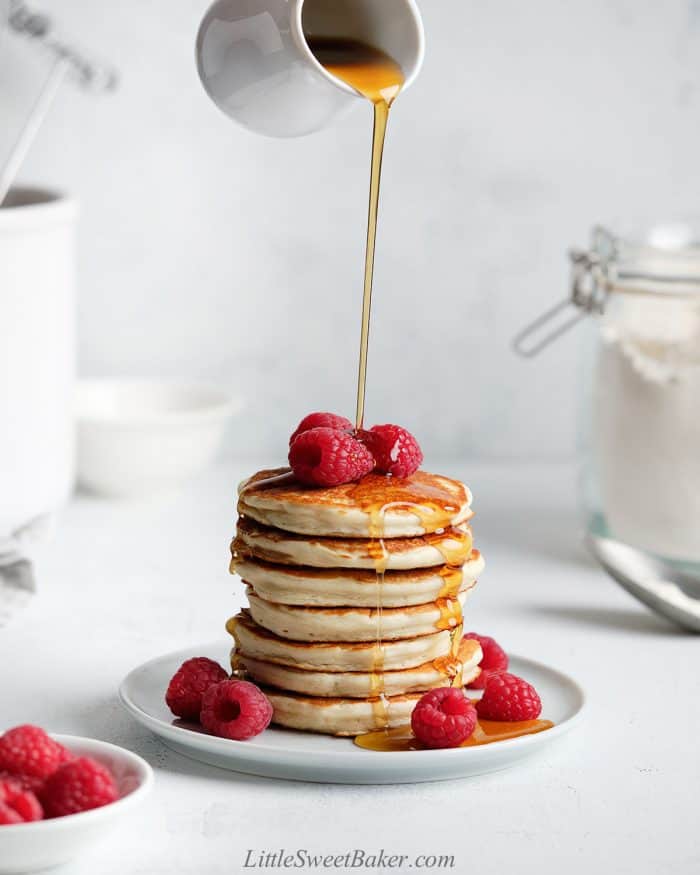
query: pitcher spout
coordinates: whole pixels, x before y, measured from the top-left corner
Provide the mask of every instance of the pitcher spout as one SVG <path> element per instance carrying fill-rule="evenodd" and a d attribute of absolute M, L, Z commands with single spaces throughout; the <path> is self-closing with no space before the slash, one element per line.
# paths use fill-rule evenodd
<path fill-rule="evenodd" d="M 424 40 L 422 21 L 414 0 L 333 0 L 332 4 L 324 0 L 215 0 L 201 23 L 196 42 L 196 57 L 199 76 L 209 96 L 226 115 L 253 132 L 276 137 L 302 136 L 322 129 L 357 104 L 358 94 L 345 83 L 333 76 L 318 62 L 309 46 L 309 39 L 329 37 L 354 39 L 382 49 L 401 65 L 408 85 L 415 79 L 423 60 Z"/>

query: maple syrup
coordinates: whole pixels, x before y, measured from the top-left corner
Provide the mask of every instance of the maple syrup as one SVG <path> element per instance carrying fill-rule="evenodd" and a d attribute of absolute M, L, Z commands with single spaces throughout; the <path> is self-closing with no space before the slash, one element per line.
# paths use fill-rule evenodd
<path fill-rule="evenodd" d="M 462 662 L 450 652 L 447 656 L 443 656 L 435 658 L 432 663 L 433 667 L 444 676 L 450 678 L 450 686 L 454 686 L 461 685 Z"/>
<path fill-rule="evenodd" d="M 456 598 L 462 588 L 463 580 L 463 570 L 461 566 L 455 566 L 447 564 L 440 568 L 439 574 L 443 581 L 442 586 L 438 594 L 438 599 L 452 599 Z"/>
<path fill-rule="evenodd" d="M 406 80 L 399 64 L 386 53 L 374 47 L 356 40 L 344 38 L 322 38 L 306 37 L 313 54 L 326 70 L 353 88 L 372 103 L 374 107 L 373 137 L 364 278 L 356 412 L 356 425 L 357 429 L 363 428 L 367 361 L 379 194 L 383 152 L 390 107 Z"/>
<path fill-rule="evenodd" d="M 388 509 L 404 509 L 416 516 L 424 530 L 434 534 L 433 540 L 439 540 L 444 531 L 449 529 L 454 531 L 454 538 L 461 546 L 469 536 L 468 531 L 453 527 L 452 522 L 460 510 L 460 506 L 468 500 L 466 489 L 458 500 L 455 495 L 428 475 L 419 472 L 410 479 L 393 478 L 384 475 L 370 474 L 346 487 L 348 499 L 370 517 L 370 537 L 381 537 L 385 534 L 383 520 Z"/>
<path fill-rule="evenodd" d="M 383 596 L 384 578 L 389 556 L 382 538 L 376 533 L 383 530 L 383 518 L 384 508 L 380 508 L 377 512 L 377 519 L 371 516 L 370 529 L 370 534 L 373 539 L 370 543 L 369 550 L 374 562 L 376 577 L 376 635 L 374 648 L 372 669 L 370 675 L 370 696 L 375 724 L 379 730 L 389 726 L 389 710 L 385 693 L 384 670 L 383 613 Z"/>
<path fill-rule="evenodd" d="M 463 747 L 479 746 L 544 731 L 555 726 L 551 721 L 540 719 L 515 722 L 495 721 L 478 719 L 473 735 L 458 746 Z M 369 750 L 386 752 L 403 751 L 413 751 L 425 749 L 415 737 L 410 726 L 406 725 L 394 728 L 371 732 L 355 737 L 354 741 L 359 747 Z"/>
<path fill-rule="evenodd" d="M 446 655 L 435 658 L 432 662 L 433 668 L 449 680 L 449 686 L 456 687 L 463 687 L 463 667 L 462 642 L 463 626 L 460 615 L 460 622 L 454 629 L 450 630 L 450 646 Z"/>
<path fill-rule="evenodd" d="M 444 538 L 445 529 L 429 534 L 425 536 L 426 541 L 440 552 L 447 566 L 451 566 L 461 568 L 470 556 L 473 545 L 471 531 L 467 528 L 449 527 L 449 540 Z"/>
<path fill-rule="evenodd" d="M 461 604 L 457 598 L 439 598 L 436 603 L 441 615 L 435 625 L 438 630 L 454 630 L 461 625 L 462 619 L 462 615 Z"/>
<path fill-rule="evenodd" d="M 373 665 L 370 675 L 370 695 L 375 723 L 379 730 L 384 730 L 389 724 L 388 705 L 385 694 L 383 665 L 384 661 L 383 633 L 382 626 L 384 576 L 388 561 L 388 554 L 384 541 L 378 534 L 384 530 L 383 516 L 390 504 L 385 504 L 374 509 L 370 517 L 370 534 L 372 538 L 369 545 L 369 552 L 374 561 L 377 579 L 376 634 Z M 441 570 L 441 574 L 450 581 L 449 586 L 455 589 L 454 593 L 439 597 L 436 602 L 439 612 L 439 617 L 435 625 L 436 629 L 450 631 L 450 644 L 448 656 L 435 658 L 432 666 L 445 677 L 449 678 L 449 686 L 462 686 L 462 664 L 458 657 L 463 630 L 463 618 L 461 604 L 457 596 L 462 579 L 461 567 L 444 566 L 456 574 L 458 580 Z M 471 552 L 471 538 L 469 538 L 469 552 Z"/>
<path fill-rule="evenodd" d="M 462 672 L 462 665 L 458 659 L 463 630 L 463 618 L 461 604 L 457 598 L 438 598 L 436 603 L 440 611 L 440 617 L 435 627 L 440 630 L 448 630 L 450 634 L 450 647 L 448 657 L 442 662 L 433 663 L 434 667 L 445 676 L 450 678 L 450 686 L 461 686 Z"/>

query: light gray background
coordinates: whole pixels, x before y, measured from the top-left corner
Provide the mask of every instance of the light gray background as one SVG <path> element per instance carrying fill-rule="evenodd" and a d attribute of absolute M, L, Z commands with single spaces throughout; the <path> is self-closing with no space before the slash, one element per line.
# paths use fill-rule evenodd
<path fill-rule="evenodd" d="M 692 212 L 697 200 L 700 117 L 700 0 L 591 0 L 587 2 L 423 0 L 428 52 L 422 75 L 395 107 L 387 149 L 377 268 L 368 398 L 369 421 L 399 421 L 415 429 L 427 453 L 493 457 L 559 457 L 573 454 L 578 377 L 576 340 L 570 337 L 533 363 L 518 361 L 509 350 L 509 339 L 524 322 L 566 292 L 566 247 L 586 242 L 591 224 L 614 216 L 627 221 Z M 279 452 L 292 423 L 309 409 L 330 408 L 353 415 L 370 133 L 370 109 L 363 105 L 333 129 L 295 142 L 260 139 L 232 125 L 204 96 L 193 65 L 193 40 L 205 2 L 163 0 L 54 0 L 49 6 L 66 34 L 120 67 L 124 78 L 118 95 L 99 100 L 65 89 L 25 168 L 24 181 L 52 183 L 77 193 L 83 205 L 80 239 L 80 366 L 83 374 L 193 376 L 237 387 L 249 400 L 248 411 L 230 435 L 229 452 Z M 4 153 L 46 70 L 46 58 L 18 40 L 7 41 L 0 64 L 0 155 Z"/>

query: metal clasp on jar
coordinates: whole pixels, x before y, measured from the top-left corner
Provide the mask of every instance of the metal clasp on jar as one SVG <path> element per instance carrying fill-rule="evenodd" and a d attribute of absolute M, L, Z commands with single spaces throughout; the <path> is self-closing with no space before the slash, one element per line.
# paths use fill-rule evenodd
<path fill-rule="evenodd" d="M 590 251 L 573 249 L 568 252 L 571 263 L 571 280 L 569 296 L 544 312 L 516 335 L 512 342 L 514 350 L 521 356 L 527 358 L 533 357 L 573 327 L 586 316 L 592 313 L 603 314 L 609 287 L 606 265 L 600 257 Z"/>

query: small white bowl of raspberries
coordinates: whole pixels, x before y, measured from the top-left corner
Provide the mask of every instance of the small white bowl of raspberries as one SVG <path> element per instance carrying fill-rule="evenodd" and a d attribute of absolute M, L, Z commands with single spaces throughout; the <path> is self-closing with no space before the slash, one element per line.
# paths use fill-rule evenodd
<path fill-rule="evenodd" d="M 132 752 L 103 741 L 67 735 L 50 735 L 38 726 L 24 725 L 7 730 L 0 738 L 0 875 L 30 872 L 67 863 L 104 836 L 129 812 L 143 800 L 153 785 L 153 772 L 148 763 Z"/>

